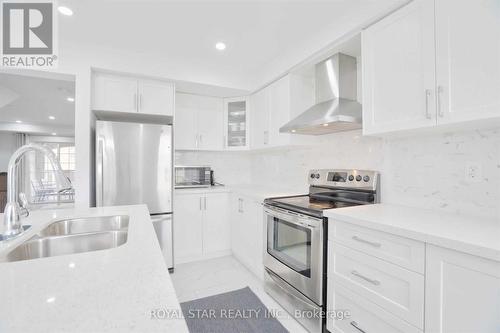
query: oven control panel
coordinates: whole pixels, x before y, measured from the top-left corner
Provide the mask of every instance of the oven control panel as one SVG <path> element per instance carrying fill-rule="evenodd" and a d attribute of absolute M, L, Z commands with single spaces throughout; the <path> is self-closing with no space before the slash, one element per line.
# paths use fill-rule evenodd
<path fill-rule="evenodd" d="M 345 187 L 350 188 L 359 188 L 376 190 L 379 179 L 379 173 L 375 171 L 350 169 L 319 169 L 309 171 L 309 184 L 315 186 Z"/>

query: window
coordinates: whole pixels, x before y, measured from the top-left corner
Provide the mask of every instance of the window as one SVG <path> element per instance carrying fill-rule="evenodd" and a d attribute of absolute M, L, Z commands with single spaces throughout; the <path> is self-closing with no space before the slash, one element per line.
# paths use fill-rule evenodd
<path fill-rule="evenodd" d="M 58 192 L 56 180 L 52 165 L 47 157 L 40 153 L 33 153 L 28 160 L 28 165 L 26 166 L 27 174 L 27 184 L 24 184 L 31 189 L 25 192 L 32 194 L 28 196 L 29 203 L 74 202 L 74 193 L 66 193 L 62 194 Z M 47 146 L 51 149 L 60 163 L 62 169 L 66 177 L 72 182 L 74 181 L 75 165 L 75 148 L 74 143 L 60 142 L 62 143 L 52 142 L 48 143 L 44 142 L 37 142 Z"/>

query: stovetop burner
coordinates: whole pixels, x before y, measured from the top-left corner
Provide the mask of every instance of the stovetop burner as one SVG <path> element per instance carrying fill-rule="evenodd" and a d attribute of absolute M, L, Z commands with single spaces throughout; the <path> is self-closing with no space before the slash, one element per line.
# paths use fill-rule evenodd
<path fill-rule="evenodd" d="M 323 210 L 345 207 L 353 206 L 359 204 L 353 203 L 340 201 L 328 200 L 323 200 L 312 197 L 309 195 L 301 195 L 303 196 L 284 197 L 278 198 L 274 198 L 266 199 L 265 203 L 275 206 L 290 210 L 300 211 L 313 216 L 322 217 Z"/>
<path fill-rule="evenodd" d="M 309 181 L 310 187 L 309 194 L 295 196 L 272 198 L 264 199 L 266 204 L 288 210 L 318 217 L 323 217 L 323 210 L 369 204 L 377 202 L 376 193 L 378 178 L 378 174 L 372 171 L 352 170 L 314 170 L 310 172 Z"/>

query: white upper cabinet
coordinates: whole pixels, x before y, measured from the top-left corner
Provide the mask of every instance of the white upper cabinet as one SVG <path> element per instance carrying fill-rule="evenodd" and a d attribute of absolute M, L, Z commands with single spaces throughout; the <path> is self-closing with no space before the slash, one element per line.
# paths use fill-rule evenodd
<path fill-rule="evenodd" d="M 440 91 L 439 96 L 439 121 L 445 123 L 452 123 L 464 121 L 500 117 L 500 2 L 496 0 L 436 0 L 436 39 L 437 85 Z"/>
<path fill-rule="evenodd" d="M 455 251 L 434 246 L 428 244 L 426 252 L 426 282 L 425 333 L 441 333 L 474 332 L 489 333 L 498 332 L 500 327 L 500 262 L 486 259 Z"/>
<path fill-rule="evenodd" d="M 198 98 L 194 95 L 180 93 L 176 93 L 176 101 L 174 123 L 174 145 L 176 150 L 188 150 L 197 149 L 198 137 L 197 119 L 198 109 Z"/>
<path fill-rule="evenodd" d="M 197 115 L 198 123 L 198 146 L 200 150 L 221 150 L 224 148 L 223 131 L 224 121 L 223 102 L 222 98 L 210 97 L 202 97 L 199 111 Z"/>
<path fill-rule="evenodd" d="M 363 134 L 371 134 L 430 126 L 436 124 L 436 116 L 434 90 L 435 85 L 434 56 L 434 0 L 416 0 L 365 30 L 362 35 L 363 91 Z"/>
<path fill-rule="evenodd" d="M 222 150 L 224 145 L 223 138 L 223 102 L 222 98 L 204 96 L 182 93 L 176 93 L 176 108 L 174 121 L 175 149 L 180 150 Z"/>
<path fill-rule="evenodd" d="M 137 112 L 138 97 L 137 92 L 138 87 L 136 79 L 101 73 L 94 73 L 93 82 L 93 110 L 100 110 L 124 112 Z"/>
<path fill-rule="evenodd" d="M 249 148 L 249 105 L 247 97 L 238 97 L 234 98 L 228 98 L 224 99 L 224 138 L 225 148 L 228 150 L 245 150 Z"/>
<path fill-rule="evenodd" d="M 252 109 L 250 129 L 251 127 L 251 149 L 259 149 L 269 147 L 283 146 L 291 144 L 291 134 L 285 133 L 280 133 L 279 129 L 289 121 L 312 105 L 314 101 L 313 94 L 314 89 L 310 82 L 310 78 L 303 77 L 299 75 L 289 74 L 255 93 L 251 97 Z"/>
<path fill-rule="evenodd" d="M 365 30 L 362 35 L 363 85 L 363 134 L 377 134 L 444 125 L 500 118 L 500 7 L 497 0 L 415 0 Z"/>
<path fill-rule="evenodd" d="M 288 75 L 283 78 L 273 83 L 266 88 L 269 90 L 269 99 L 268 103 L 269 111 L 269 126 L 268 130 L 269 134 L 269 144 L 273 146 L 281 146 L 289 144 L 290 140 L 290 134 L 286 133 L 280 133 L 279 129 L 290 120 L 290 101 L 291 97 L 290 82 L 290 76 Z"/>
<path fill-rule="evenodd" d="M 139 112 L 150 114 L 173 115 L 173 111 L 175 91 L 173 83 L 162 82 L 149 80 L 139 80 L 139 95 L 138 108 Z"/>
<path fill-rule="evenodd" d="M 93 96 L 92 109 L 99 110 L 121 112 L 139 112 L 147 114 L 155 114 L 172 116 L 174 112 L 174 95 L 175 89 L 174 84 L 168 82 L 142 79 L 106 73 L 101 73 L 97 72 L 93 74 Z"/>
<path fill-rule="evenodd" d="M 251 149 L 258 149 L 265 148 L 269 143 L 269 124 L 268 101 L 268 89 L 262 89 L 257 92 L 250 97 L 250 101 L 252 109 L 250 126 L 251 134 Z"/>

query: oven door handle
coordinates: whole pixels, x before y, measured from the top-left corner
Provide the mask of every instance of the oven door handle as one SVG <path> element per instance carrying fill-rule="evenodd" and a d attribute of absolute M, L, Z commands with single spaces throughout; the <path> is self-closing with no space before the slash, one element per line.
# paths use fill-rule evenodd
<path fill-rule="evenodd" d="M 321 225 L 322 220 L 320 219 L 305 217 L 285 211 L 279 209 L 272 208 L 266 205 L 264 211 L 267 216 L 284 220 L 290 223 L 310 229 L 314 229 Z"/>
<path fill-rule="evenodd" d="M 286 287 L 286 284 L 283 282 L 279 280 L 281 279 L 277 276 L 271 271 L 269 269 L 265 268 L 265 270 L 268 275 L 279 288 L 288 295 L 299 301 L 305 305 L 309 307 L 315 308 L 319 306 L 311 301 L 305 299 L 304 300 L 305 296 L 299 295 L 298 292 L 295 292 L 289 289 L 291 287 Z"/>

